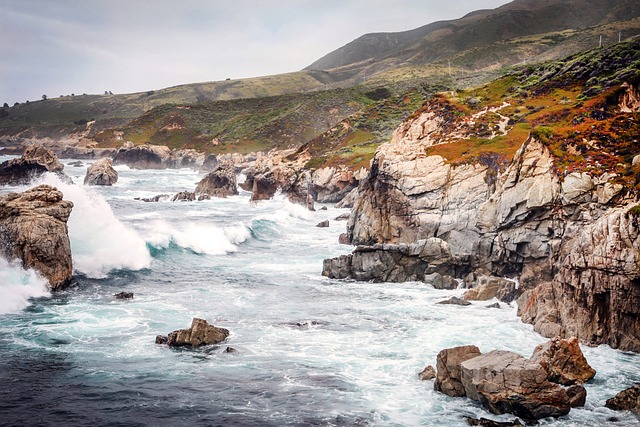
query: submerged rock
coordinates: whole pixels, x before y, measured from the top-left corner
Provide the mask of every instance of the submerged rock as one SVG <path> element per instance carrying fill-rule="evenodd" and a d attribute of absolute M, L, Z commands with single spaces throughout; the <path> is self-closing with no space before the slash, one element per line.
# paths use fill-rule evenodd
<path fill-rule="evenodd" d="M 195 201 L 196 199 L 196 194 L 193 192 L 186 191 L 182 191 L 174 195 L 170 201 L 175 202 L 180 201 L 178 202 Z"/>
<path fill-rule="evenodd" d="M 225 340 L 229 335 L 229 330 L 210 325 L 205 319 L 193 318 L 191 328 L 173 331 L 166 338 L 166 344 L 177 347 L 184 346 L 196 347 L 197 346 L 217 344 Z M 164 337 L 160 335 L 156 337 L 156 343 L 164 344 Z"/>
<path fill-rule="evenodd" d="M 472 304 L 464 299 L 453 296 L 447 300 L 441 301 L 436 304 L 448 304 L 453 305 L 468 306 Z"/>
<path fill-rule="evenodd" d="M 134 295 L 132 292 L 124 292 L 124 291 L 114 295 L 115 298 L 118 299 L 133 299 Z"/>
<path fill-rule="evenodd" d="M 63 194 L 55 188 L 47 185 L 41 185 L 19 193 L 10 193 L 0 197 L 0 252 L 8 259 L 20 259 L 24 268 L 33 268 L 47 279 L 51 288 L 55 289 L 65 286 L 72 280 L 72 261 L 67 222 L 73 206 L 72 202 L 63 200 Z"/>
<path fill-rule="evenodd" d="M 316 227 L 322 228 L 326 228 L 329 227 L 329 220 L 324 220 L 317 224 Z"/>
<path fill-rule="evenodd" d="M 118 172 L 113 168 L 111 159 L 105 158 L 97 161 L 88 168 L 84 181 L 84 185 L 93 185 L 110 186 L 116 183 L 118 179 Z"/>
<path fill-rule="evenodd" d="M 477 418 L 465 417 L 467 424 L 471 426 L 492 427 L 514 427 L 523 426 L 522 422 L 518 419 L 514 419 L 513 421 L 506 421 L 504 422 L 492 420 L 484 418 Z"/>

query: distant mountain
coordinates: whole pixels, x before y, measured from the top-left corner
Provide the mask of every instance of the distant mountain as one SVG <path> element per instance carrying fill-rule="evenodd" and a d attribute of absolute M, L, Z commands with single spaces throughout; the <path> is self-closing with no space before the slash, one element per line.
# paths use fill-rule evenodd
<path fill-rule="evenodd" d="M 379 33 L 367 34 L 327 55 L 304 69 L 311 71 L 329 71 L 333 81 L 345 80 L 365 71 L 369 74 L 403 66 L 424 65 L 455 55 L 463 51 L 489 45 L 504 40 L 538 34 L 549 33 L 571 29 L 580 29 L 629 19 L 640 16 L 640 2 L 636 0 L 517 0 L 495 9 L 475 11 L 457 20 L 435 22 L 413 30 L 393 33 Z"/>

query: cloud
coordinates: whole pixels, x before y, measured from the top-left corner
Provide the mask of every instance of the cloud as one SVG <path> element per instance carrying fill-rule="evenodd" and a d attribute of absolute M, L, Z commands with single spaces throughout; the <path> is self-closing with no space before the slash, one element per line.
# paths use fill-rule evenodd
<path fill-rule="evenodd" d="M 121 0 L 0 0 L 0 58 L 4 59 L 0 72 L 0 103 L 39 99 L 43 93 L 53 96 L 72 93 L 134 92 L 186 83 L 284 73 L 301 69 L 328 53 L 366 33 L 409 30 L 437 20 L 457 18 L 475 9 L 497 7 L 507 0 L 450 0 L 444 4 L 439 0 L 281 0 L 274 2 L 259 0 L 218 1 L 214 0 L 165 0 L 143 1 Z"/>

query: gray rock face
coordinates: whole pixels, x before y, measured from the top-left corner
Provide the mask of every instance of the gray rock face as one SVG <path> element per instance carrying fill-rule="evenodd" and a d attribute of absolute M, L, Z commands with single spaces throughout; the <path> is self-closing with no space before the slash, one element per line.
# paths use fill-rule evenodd
<path fill-rule="evenodd" d="M 97 161 L 88 168 L 84 181 L 84 185 L 93 185 L 110 186 L 116 183 L 118 179 L 118 172 L 113 168 L 111 159 L 105 158 Z"/>
<path fill-rule="evenodd" d="M 58 160 L 54 153 L 50 150 L 40 145 L 33 145 L 26 148 L 25 152 L 21 158 L 9 160 L 0 164 L 0 185 L 23 185 L 27 184 L 33 179 L 47 172 L 51 172 L 61 174 L 64 167 Z"/>
<path fill-rule="evenodd" d="M 347 227 L 347 239 L 358 247 L 350 258 L 325 262 L 323 273 L 329 277 L 384 281 L 419 280 L 434 272 L 461 279 L 471 271 L 487 276 L 519 278 L 521 289 L 499 291 L 505 301 L 518 297 L 519 314 L 544 336 L 575 336 L 583 342 L 609 345 L 623 350 L 640 351 L 640 243 L 635 205 L 622 194 L 622 186 L 615 184 L 609 174 L 593 177 L 585 173 L 572 173 L 561 177 L 557 175 L 553 156 L 543 144 L 531 138 L 526 141 L 506 168 L 488 159 L 472 164 L 454 166 L 438 156 L 429 156 L 425 153 L 430 145 L 445 143 L 446 119 L 427 109 L 422 114 L 399 127 L 390 143 L 381 145 L 375 155 L 369 175 L 362 179 Z M 425 239 L 438 239 L 447 245 L 449 257 L 416 256 L 413 246 Z M 492 285 L 470 292 L 487 295 Z"/>
<path fill-rule="evenodd" d="M 72 202 L 63 200 L 63 194 L 56 189 L 47 185 L 41 185 L 20 193 L 10 193 L 0 197 L 0 252 L 8 259 L 20 259 L 25 268 L 33 268 L 48 280 L 52 289 L 57 289 L 69 283 L 72 277 L 72 261 L 67 222 L 73 206 Z"/>
<path fill-rule="evenodd" d="M 113 163 L 116 165 L 124 164 L 134 169 L 155 169 L 178 168 L 189 168 L 198 169 L 202 167 L 205 161 L 205 155 L 195 150 L 191 149 L 172 150 L 165 146 L 160 146 L 149 144 L 136 146 L 127 142 L 124 146 L 117 150 L 113 156 Z"/>
<path fill-rule="evenodd" d="M 202 179 L 198 184 L 195 190 L 195 193 L 198 198 L 203 198 L 220 197 L 224 198 L 229 196 L 238 194 L 236 179 L 236 174 L 234 164 L 229 161 L 218 163 L 216 168 Z"/>
<path fill-rule="evenodd" d="M 210 345 L 219 343 L 225 340 L 229 335 L 229 330 L 222 328 L 218 328 L 210 324 L 204 319 L 193 318 L 191 328 L 173 331 L 166 338 L 166 344 L 177 347 L 186 346 L 195 347 L 205 345 Z M 156 338 L 156 343 L 165 343 L 164 337 L 160 336 Z"/>

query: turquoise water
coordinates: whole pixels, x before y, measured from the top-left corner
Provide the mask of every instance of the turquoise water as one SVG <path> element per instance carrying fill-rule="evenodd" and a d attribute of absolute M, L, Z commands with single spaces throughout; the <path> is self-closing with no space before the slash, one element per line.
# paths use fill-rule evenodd
<path fill-rule="evenodd" d="M 133 198 L 194 189 L 202 174 L 189 170 L 137 171 L 118 166 L 120 181 L 112 188 L 68 186 L 49 176 L 44 181 L 57 186 L 75 205 L 69 224 L 77 285 L 62 292 L 48 293 L 38 276 L 5 262 L 0 263 L 0 276 L 3 295 L 0 310 L 0 425 L 82 425 L 144 426 L 148 425 L 257 426 L 413 426 L 466 425 L 463 416 L 489 416 L 474 401 L 446 397 L 432 391 L 432 382 L 420 382 L 416 375 L 426 365 L 433 364 L 440 349 L 463 344 L 477 344 L 482 351 L 506 348 L 528 356 L 536 345 L 546 340 L 516 318 L 515 307 L 487 309 L 488 301 L 465 307 L 434 304 L 462 290 L 442 291 L 421 283 L 387 284 L 333 281 L 321 276 L 322 259 L 348 253 L 350 248 L 336 243 L 346 224 L 332 219 L 347 211 L 332 206 L 312 213 L 279 197 L 252 205 L 248 193 L 214 201 L 144 203 Z M 637 422 L 631 414 L 614 412 L 602 407 L 607 398 L 640 380 L 639 356 L 602 347 L 582 349 L 599 375 L 587 386 L 587 405 L 558 420 L 543 420 L 540 424 L 564 426 L 609 425 L 608 418 L 616 416 L 622 426 Z M 190 326 L 192 317 L 201 317 L 232 332 L 227 342 L 195 350 L 177 350 L 154 344 L 155 335 Z M 80 185 L 87 167 L 64 169 Z M 132 301 L 116 300 L 112 295 L 123 290 L 136 294 Z M 315 228 L 315 224 L 329 218 L 330 228 Z M 225 353 L 228 345 L 238 351 Z M 511 416 L 492 417 L 504 421 Z"/>

